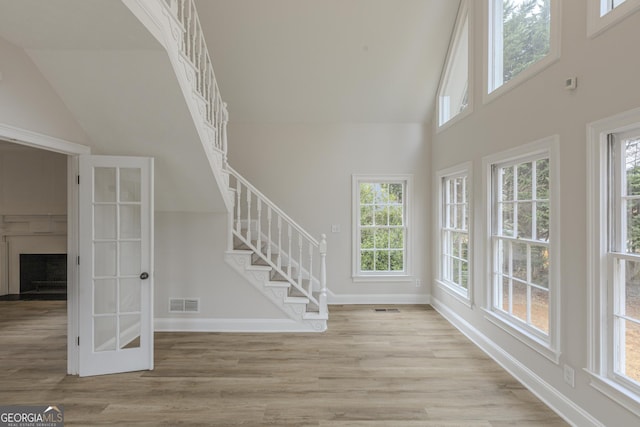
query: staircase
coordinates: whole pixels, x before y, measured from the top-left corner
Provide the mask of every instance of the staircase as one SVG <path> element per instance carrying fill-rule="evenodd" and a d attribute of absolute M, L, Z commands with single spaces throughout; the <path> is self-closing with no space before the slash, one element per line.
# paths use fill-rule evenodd
<path fill-rule="evenodd" d="M 165 47 L 169 56 L 220 191 L 223 195 L 228 214 L 226 262 L 296 323 L 292 331 L 326 331 L 328 317 L 326 275 L 326 236 L 322 235 L 320 241 L 314 238 L 229 165 L 227 159 L 227 132 L 228 112 L 226 104 L 222 100 L 195 6 L 194 0 L 122 0 L 127 6 Z"/>

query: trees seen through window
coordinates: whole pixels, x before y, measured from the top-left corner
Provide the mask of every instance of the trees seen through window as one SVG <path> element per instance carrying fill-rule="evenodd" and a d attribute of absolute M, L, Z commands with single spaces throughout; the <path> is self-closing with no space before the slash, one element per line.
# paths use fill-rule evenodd
<path fill-rule="evenodd" d="M 493 53 L 489 93 L 511 80 L 523 71 L 549 54 L 551 47 L 551 0 L 492 0 L 492 49 Z"/>

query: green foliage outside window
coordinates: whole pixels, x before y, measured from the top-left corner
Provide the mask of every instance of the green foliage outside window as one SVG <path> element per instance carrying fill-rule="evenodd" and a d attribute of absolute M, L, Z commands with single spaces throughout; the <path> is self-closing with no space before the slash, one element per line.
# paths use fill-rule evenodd
<path fill-rule="evenodd" d="M 503 0 L 503 81 L 507 82 L 535 62 L 541 59 L 549 53 L 550 47 L 550 0 Z"/>
<path fill-rule="evenodd" d="M 405 238 L 403 193 L 404 189 L 404 183 L 360 183 L 359 189 L 360 193 L 360 265 L 361 271 L 370 272 L 399 272 L 404 271 L 404 242 Z"/>
<path fill-rule="evenodd" d="M 640 198 L 635 198 L 640 196 L 640 139 L 627 141 L 625 149 L 626 177 L 627 215 L 627 228 L 626 251 L 629 253 L 640 254 Z"/>

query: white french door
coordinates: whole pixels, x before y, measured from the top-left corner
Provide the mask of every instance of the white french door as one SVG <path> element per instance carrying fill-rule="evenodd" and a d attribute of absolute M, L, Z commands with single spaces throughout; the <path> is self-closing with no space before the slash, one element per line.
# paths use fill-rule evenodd
<path fill-rule="evenodd" d="M 84 155 L 79 157 L 79 278 L 79 376 L 85 376 L 153 369 L 153 158 Z"/>

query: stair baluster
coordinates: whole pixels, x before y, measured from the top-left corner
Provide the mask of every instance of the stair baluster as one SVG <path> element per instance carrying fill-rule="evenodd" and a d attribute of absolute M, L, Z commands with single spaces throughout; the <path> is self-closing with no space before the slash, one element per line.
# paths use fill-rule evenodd
<path fill-rule="evenodd" d="M 257 242 L 256 247 L 258 251 L 258 253 L 262 254 L 262 229 L 261 225 L 262 221 L 261 215 L 262 211 L 262 204 L 261 199 L 257 198 L 256 202 L 257 216 Z"/>
<path fill-rule="evenodd" d="M 297 281 L 299 288 L 302 288 L 302 277 L 303 255 L 303 239 L 301 234 L 299 234 L 298 237 L 299 256 L 298 261 L 298 276 Z"/>
<path fill-rule="evenodd" d="M 310 242 L 308 247 L 309 249 L 308 257 L 309 255 L 309 262 L 308 273 L 309 277 L 308 290 L 309 294 L 312 294 L 313 288 L 313 279 L 312 281 L 313 275 L 313 249 L 314 249 L 311 243 Z"/>
<path fill-rule="evenodd" d="M 278 251 L 277 258 L 277 263 L 276 263 L 278 270 L 282 270 L 282 217 L 278 215 L 277 223 L 278 233 L 278 242 L 277 247 Z"/>
<path fill-rule="evenodd" d="M 246 238 L 248 242 L 252 242 L 251 223 L 251 204 L 252 198 L 251 191 L 248 187 L 247 190 L 247 227 Z"/>
<path fill-rule="evenodd" d="M 267 240 L 267 257 L 270 261 L 272 258 L 272 210 L 270 206 L 267 206 L 267 219 L 268 223 Z"/>
<path fill-rule="evenodd" d="M 241 232 L 241 182 L 237 180 L 236 187 L 237 200 L 236 207 L 237 218 L 236 225 L 236 230 L 239 235 Z"/>
<path fill-rule="evenodd" d="M 288 225 L 288 251 L 289 257 L 288 255 L 289 261 L 287 267 L 287 276 L 291 278 L 291 274 L 292 254 L 292 230 L 291 225 Z"/>

